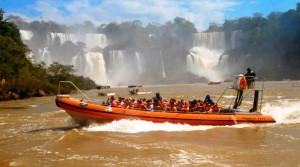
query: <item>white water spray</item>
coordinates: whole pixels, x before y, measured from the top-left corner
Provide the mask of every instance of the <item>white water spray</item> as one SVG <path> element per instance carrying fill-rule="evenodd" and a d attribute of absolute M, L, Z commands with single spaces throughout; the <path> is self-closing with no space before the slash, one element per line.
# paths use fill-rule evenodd
<path fill-rule="evenodd" d="M 263 114 L 264 113 L 267 113 L 273 116 L 277 123 L 300 123 L 300 102 L 296 102 L 282 101 L 280 105 L 276 104 L 271 104 L 267 103 L 262 109 Z"/>
<path fill-rule="evenodd" d="M 177 131 L 189 131 L 206 130 L 214 128 L 218 128 L 217 127 L 211 126 L 194 126 L 183 124 L 162 123 L 155 123 L 146 121 L 138 120 L 128 120 L 125 119 L 121 120 L 117 120 L 110 123 L 104 124 L 93 124 L 88 127 L 84 128 L 84 130 L 91 131 L 97 131 L 112 132 L 133 133 L 147 132 L 156 131 L 164 131 L 168 132 Z"/>

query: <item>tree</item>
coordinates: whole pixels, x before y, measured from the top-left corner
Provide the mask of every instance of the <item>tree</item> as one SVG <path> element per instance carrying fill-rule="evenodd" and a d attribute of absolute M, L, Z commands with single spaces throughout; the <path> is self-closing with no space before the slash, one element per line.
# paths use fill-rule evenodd
<path fill-rule="evenodd" d="M 3 21 L 3 17 L 5 12 L 4 11 L 1 7 L 0 10 L 0 21 Z"/>

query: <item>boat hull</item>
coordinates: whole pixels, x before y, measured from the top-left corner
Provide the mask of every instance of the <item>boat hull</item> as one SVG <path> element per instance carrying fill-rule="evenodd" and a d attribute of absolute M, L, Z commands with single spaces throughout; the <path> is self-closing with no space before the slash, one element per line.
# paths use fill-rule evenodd
<path fill-rule="evenodd" d="M 114 120 L 126 119 L 139 120 L 149 121 L 153 122 L 160 123 L 168 122 L 177 124 L 202 125 L 233 125 L 243 123 L 274 123 L 275 121 L 272 117 L 267 115 L 263 115 L 259 113 L 209 113 L 181 113 L 159 112 L 153 112 L 145 110 L 130 109 L 126 109 L 106 106 L 88 103 L 84 103 L 77 100 L 75 100 L 68 98 L 65 97 L 61 98 L 57 98 L 56 101 L 57 106 L 65 110 L 75 121 L 81 125 L 86 125 L 92 122 L 97 122 L 101 123 L 110 122 Z"/>

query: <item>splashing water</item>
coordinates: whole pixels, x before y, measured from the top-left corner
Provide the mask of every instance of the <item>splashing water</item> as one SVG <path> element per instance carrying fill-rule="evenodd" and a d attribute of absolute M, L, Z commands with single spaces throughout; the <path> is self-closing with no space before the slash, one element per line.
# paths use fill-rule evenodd
<path fill-rule="evenodd" d="M 138 133 L 142 132 L 159 131 L 164 131 L 168 132 L 175 131 L 187 131 L 206 130 L 216 128 L 215 126 L 194 126 L 183 124 L 162 123 L 155 123 L 146 121 L 138 120 L 128 120 L 125 119 L 121 120 L 117 120 L 110 123 L 104 124 L 91 124 L 90 126 L 83 128 L 84 130 L 91 131 L 117 132 L 128 133 Z"/>
<path fill-rule="evenodd" d="M 104 124 L 97 124 L 95 123 L 83 128 L 83 130 L 94 132 L 96 131 L 101 132 L 110 132 L 133 133 L 147 132 L 156 131 L 164 131 L 168 132 L 177 131 L 196 131 L 201 130 L 203 131 L 215 128 L 244 128 L 256 126 L 260 126 L 262 125 L 250 124 L 239 124 L 232 126 L 205 126 L 201 125 L 197 126 L 193 126 L 185 124 L 160 123 L 155 123 L 146 121 L 138 120 L 128 120 L 124 119 L 122 120 L 117 120 L 110 123 Z M 273 116 L 277 123 L 286 123 L 284 124 L 293 123 L 300 123 L 300 102 L 294 102 L 282 101 L 280 105 L 275 105 L 268 103 L 262 108 L 262 113 L 267 114 Z"/>
<path fill-rule="evenodd" d="M 282 101 L 280 105 L 275 104 L 275 105 L 268 103 L 262 108 L 262 112 L 265 113 L 267 113 L 273 116 L 277 123 L 300 123 L 300 102 L 294 102 Z"/>

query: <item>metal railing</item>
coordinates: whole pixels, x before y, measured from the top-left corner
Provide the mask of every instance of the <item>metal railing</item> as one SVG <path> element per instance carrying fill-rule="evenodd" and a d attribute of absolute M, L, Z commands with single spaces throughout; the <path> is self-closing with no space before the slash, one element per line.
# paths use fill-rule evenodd
<path fill-rule="evenodd" d="M 58 97 L 60 95 L 61 83 L 68 83 L 75 87 L 79 92 L 83 95 L 90 101 L 92 101 L 87 95 L 78 88 L 75 84 L 70 81 L 59 81 L 58 93 Z"/>

